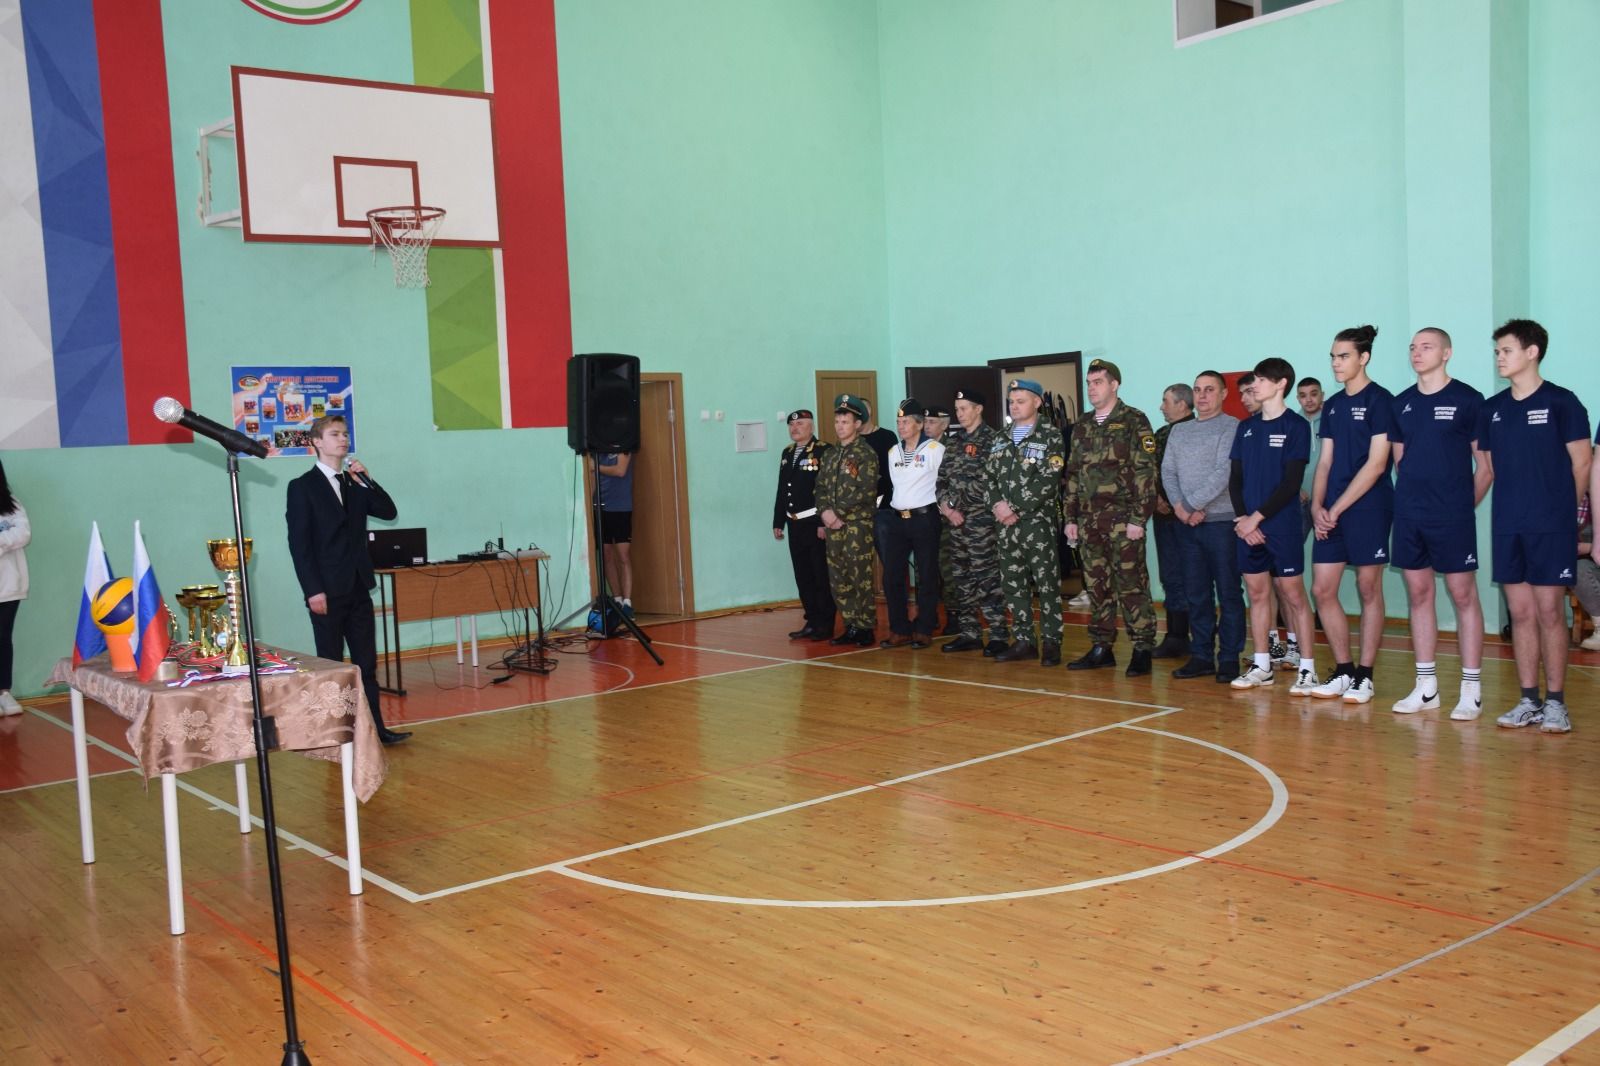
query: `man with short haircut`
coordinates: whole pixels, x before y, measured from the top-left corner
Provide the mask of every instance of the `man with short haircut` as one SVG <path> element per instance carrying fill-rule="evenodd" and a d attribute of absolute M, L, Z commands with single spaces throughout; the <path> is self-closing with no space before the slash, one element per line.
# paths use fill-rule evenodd
<path fill-rule="evenodd" d="M 1301 413 L 1311 426 L 1312 442 L 1309 464 L 1304 477 L 1301 492 L 1301 507 L 1306 539 L 1310 540 L 1313 530 L 1311 514 L 1311 499 L 1317 464 L 1320 456 L 1321 444 L 1320 437 L 1321 415 L 1324 404 L 1324 395 L 1321 383 L 1317 378 L 1306 376 L 1297 383 L 1296 391 Z"/>
<path fill-rule="evenodd" d="M 945 457 L 940 467 L 937 491 L 940 509 L 948 531 L 951 576 L 946 588 L 948 618 L 959 626 L 958 636 L 941 647 L 942 652 L 953 653 L 981 649 L 986 657 L 993 657 L 1009 646 L 1010 638 L 998 553 L 997 524 L 990 496 L 987 461 L 1001 435 L 983 420 L 984 396 L 975 390 L 957 390 L 954 406 L 957 424 L 948 438 Z M 988 642 L 984 643 L 982 625 L 988 626 Z"/>
<path fill-rule="evenodd" d="M 1240 399 L 1249 417 L 1259 413 L 1262 404 L 1256 399 L 1255 389 L 1256 373 L 1247 371 L 1239 376 L 1236 383 L 1239 390 Z"/>
<path fill-rule="evenodd" d="M 1578 508 L 1590 482 L 1592 461 L 1587 410 L 1573 393 L 1542 378 L 1540 369 L 1549 346 L 1548 332 L 1534 320 L 1512 319 L 1494 332 L 1497 371 L 1509 386 L 1483 404 L 1479 420 L 1478 447 L 1492 469 L 1498 464 L 1506 476 L 1495 478 L 1491 517 L 1494 580 L 1502 586 L 1512 617 L 1512 637 L 1521 693 L 1518 704 L 1496 720 L 1502 728 L 1537 726 L 1545 733 L 1567 733 L 1572 727 L 1564 691 L 1568 650 L 1563 591 L 1574 583 Z M 1542 662 L 1546 692 L 1540 700 L 1539 671 Z"/>
<path fill-rule="evenodd" d="M 1251 625 L 1255 648 L 1252 666 L 1230 682 L 1234 688 L 1246 689 L 1271 686 L 1276 681 L 1267 638 L 1274 613 L 1269 592 L 1275 581 L 1287 617 L 1300 630 L 1309 632 L 1311 612 L 1303 584 L 1304 548 L 1299 524 L 1298 493 L 1310 448 L 1309 427 L 1304 418 L 1286 408 L 1285 397 L 1294 377 L 1292 366 L 1280 357 L 1270 357 L 1257 364 L 1252 386 L 1259 412 L 1238 425 L 1231 453 L 1230 496 L 1237 517 L 1234 522 L 1239 563 L 1249 592 Z M 1291 694 L 1306 694 L 1319 683 L 1312 658 L 1302 655 Z"/>
<path fill-rule="evenodd" d="M 1448 333 L 1431 326 L 1414 334 L 1408 351 L 1417 382 L 1396 396 L 1390 438 L 1396 462 L 1395 502 L 1391 562 L 1403 572 L 1410 604 L 1410 629 L 1417 676 L 1412 692 L 1392 706 L 1395 713 L 1411 714 L 1441 706 L 1435 660 L 1438 634 L 1435 573 L 1442 574 L 1455 608 L 1462 673 L 1459 701 L 1449 716 L 1456 721 L 1474 721 L 1481 711 L 1481 668 L 1484 633 L 1483 615 L 1475 579 L 1478 563 L 1475 509 L 1490 486 L 1490 466 L 1479 458 L 1475 438 L 1483 397 L 1477 390 L 1447 373 L 1452 350 Z"/>
<path fill-rule="evenodd" d="M 365 696 L 381 742 L 387 745 L 405 741 L 412 733 L 388 729 L 382 716 L 376 670 L 377 660 L 375 618 L 370 593 L 377 583 L 368 548 L 367 517 L 388 521 L 397 518 L 397 506 L 360 460 L 349 458 L 350 434 L 343 415 L 325 415 L 312 422 L 309 440 L 317 461 L 311 469 L 288 484 L 285 516 L 291 557 L 310 617 L 317 657 L 342 662 L 348 645 L 350 660 L 359 668 Z"/>
<path fill-rule="evenodd" d="M 1154 659 L 1187 657 L 1190 649 L 1190 625 L 1180 533 L 1183 524 L 1176 519 L 1171 501 L 1167 497 L 1162 479 L 1158 476 L 1156 501 L 1153 525 L 1157 552 L 1158 572 L 1163 589 L 1167 634 L 1151 653 Z M 1172 429 L 1177 425 L 1194 419 L 1194 396 L 1190 385 L 1176 382 L 1164 391 L 1160 408 L 1165 424 L 1156 430 L 1156 468 L 1160 471 Z"/>
<path fill-rule="evenodd" d="M 1080 670 L 1115 666 L 1112 650 L 1119 606 L 1134 650 L 1124 676 L 1135 677 L 1149 675 L 1156 628 L 1146 561 L 1145 526 L 1154 512 L 1158 471 L 1155 460 L 1156 443 L 1146 415 L 1119 400 L 1120 368 L 1105 359 L 1092 360 L 1084 381 L 1092 409 L 1073 424 L 1063 508 L 1067 539 L 1078 543 L 1084 562 L 1086 584 L 1091 596 L 1090 649 L 1068 668 Z"/>
<path fill-rule="evenodd" d="M 1192 388 L 1196 418 L 1173 425 L 1162 463 L 1162 482 L 1175 516 L 1191 632 L 1190 658 L 1171 675 L 1178 680 L 1210 676 L 1220 683 L 1228 683 L 1238 676 L 1244 641 L 1244 606 L 1233 522 L 1235 514 L 1229 492 L 1231 468 L 1230 457 L 1239 421 L 1222 410 L 1227 390 L 1222 374 L 1208 370 L 1198 376 Z"/>
<path fill-rule="evenodd" d="M 1292 648 L 1284 641 L 1279 638 L 1279 628 L 1283 621 L 1282 613 L 1279 607 L 1273 584 L 1268 583 L 1269 614 L 1274 621 L 1268 630 L 1268 642 L 1265 648 L 1274 666 L 1287 666 L 1292 669 L 1300 656 L 1298 646 Z M 1261 405 L 1256 396 L 1255 384 L 1256 376 L 1254 372 L 1245 372 L 1238 377 L 1237 382 L 1241 402 L 1249 418 L 1260 412 Z"/>
<path fill-rule="evenodd" d="M 991 510 L 998 524 L 997 540 L 1005 598 L 1011 615 L 1012 643 L 993 657 L 996 662 L 1023 661 L 1039 654 L 1041 666 L 1059 666 L 1062 623 L 1058 537 L 1065 444 L 1060 430 L 1039 418 L 1044 389 L 1036 380 L 1020 378 L 1008 382 L 1007 401 L 1012 422 L 1005 435 L 997 434 L 986 463 Z M 1033 590 L 1037 591 L 1039 606 L 1039 644 L 1034 644 Z"/>
<path fill-rule="evenodd" d="M 924 435 L 925 407 L 920 401 L 907 397 L 896 410 L 897 444 L 890 452 L 891 506 L 883 521 L 886 541 L 879 548 L 884 563 L 883 580 L 890 633 L 880 646 L 923 648 L 929 645 L 938 620 L 938 553 L 940 517 L 936 503 L 937 476 L 945 451 L 943 444 Z M 917 569 L 916 618 L 911 620 L 907 612 L 909 562 L 914 555 Z"/>
<path fill-rule="evenodd" d="M 835 401 L 834 426 L 840 444 L 822 455 L 816 485 L 816 501 L 824 531 L 831 592 L 845 624 L 844 632 L 829 640 L 829 644 L 868 647 L 875 643 L 875 612 L 871 560 L 874 548 L 873 518 L 877 511 L 878 466 L 875 451 L 860 435 L 869 410 L 864 399 L 844 393 Z"/>
<path fill-rule="evenodd" d="M 802 628 L 788 634 L 790 640 L 825 640 L 833 637 L 836 609 L 829 585 L 825 542 L 815 500 L 815 486 L 822 456 L 831 448 L 814 433 L 814 415 L 809 409 L 798 409 L 787 416 L 787 429 L 792 442 L 781 455 L 773 518 L 773 537 L 783 541 L 787 529 L 789 553 L 798 593 L 805 614 Z"/>

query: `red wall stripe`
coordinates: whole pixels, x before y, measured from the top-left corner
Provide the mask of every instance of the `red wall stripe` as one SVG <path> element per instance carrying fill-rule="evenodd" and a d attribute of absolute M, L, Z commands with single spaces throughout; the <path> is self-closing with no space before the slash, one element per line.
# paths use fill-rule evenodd
<path fill-rule="evenodd" d="M 160 3 L 123 0 L 94 0 L 115 264 L 120 310 L 124 388 L 130 444 L 192 441 L 191 432 L 157 422 L 151 412 L 156 399 L 169 394 L 189 404 L 189 380 L 169 107 Z"/>
<path fill-rule="evenodd" d="M 507 355 L 512 427 L 560 426 L 565 424 L 565 366 L 573 352 L 562 165 L 554 0 L 490 0 L 490 25 L 496 141 L 496 166 L 503 262 Z"/>

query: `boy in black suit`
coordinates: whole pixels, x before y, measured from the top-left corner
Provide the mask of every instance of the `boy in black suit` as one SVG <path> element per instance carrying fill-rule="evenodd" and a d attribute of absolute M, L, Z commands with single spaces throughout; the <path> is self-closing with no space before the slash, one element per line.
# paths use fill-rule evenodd
<path fill-rule="evenodd" d="M 392 521 L 398 510 L 389 495 L 373 481 L 361 461 L 351 459 L 348 471 L 341 471 L 351 443 L 344 417 L 330 414 L 313 421 L 310 441 L 317 458 L 316 465 L 288 485 L 286 517 L 290 552 L 309 610 L 318 657 L 342 662 L 347 644 L 351 661 L 359 667 L 367 700 L 383 744 L 396 744 L 412 734 L 388 729 L 382 718 L 376 674 L 375 619 L 369 592 L 377 584 L 367 548 L 367 516 Z"/>

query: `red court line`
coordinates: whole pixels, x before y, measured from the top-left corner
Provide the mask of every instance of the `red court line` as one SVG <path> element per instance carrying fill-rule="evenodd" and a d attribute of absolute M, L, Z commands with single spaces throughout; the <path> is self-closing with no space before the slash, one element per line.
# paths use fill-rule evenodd
<path fill-rule="evenodd" d="M 421 1062 L 436 1066 L 435 1060 L 388 1029 L 375 1019 L 304 972 L 296 965 L 291 967 L 296 984 L 302 984 L 314 990 L 346 1013 Z M 275 970 L 278 960 L 277 949 L 271 949 L 228 921 L 215 911 L 185 891 L 184 896 L 187 903 L 206 915 L 226 931 L 270 960 L 269 969 Z"/>
<path fill-rule="evenodd" d="M 935 803 L 1063 831 L 1178 857 L 1200 858 L 1203 862 L 1325 889 L 1487 926 L 1497 924 L 1497 920 L 1339 884 L 1317 878 L 1289 873 L 1218 857 L 1201 857 L 1195 851 L 1156 844 L 980 804 L 961 801 L 901 786 L 883 785 L 880 789 Z M 1531 936 L 1599 952 L 1600 945 L 1514 925 L 1506 928 Z M 852 786 L 871 785 L 875 783 L 828 771 L 796 766 L 795 770 Z"/>

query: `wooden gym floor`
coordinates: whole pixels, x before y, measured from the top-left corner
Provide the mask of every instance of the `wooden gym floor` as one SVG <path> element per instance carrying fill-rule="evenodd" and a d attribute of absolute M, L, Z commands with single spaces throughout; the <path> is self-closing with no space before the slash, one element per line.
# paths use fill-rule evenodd
<path fill-rule="evenodd" d="M 408 697 L 385 708 L 417 736 L 390 753 L 390 779 L 362 813 L 366 895 L 348 897 L 342 869 L 290 843 L 283 855 L 301 1032 L 314 1063 L 1134 1063 L 1600 1062 L 1600 895 L 1600 729 L 1596 656 L 1576 653 L 1568 689 L 1577 730 L 1564 737 L 1496 729 L 1493 719 L 1516 695 L 1514 672 L 1497 640 L 1485 667 L 1485 716 L 1473 724 L 1388 711 L 1412 679 L 1404 640 L 1392 638 L 1378 666 L 1379 700 L 1364 708 L 1215 685 L 991 663 L 977 656 L 788 644 L 796 610 L 653 625 L 665 669 L 623 639 L 560 655 L 555 673 L 490 685 L 491 671 L 457 667 L 452 652 L 407 660 Z M 129 770 L 121 722 L 91 707 L 97 863 L 80 864 L 65 699 L 49 699 L 0 724 L 0 1056 L 6 1063 L 276 1062 L 282 1033 L 268 888 L 259 834 L 238 834 L 227 766 L 185 775 L 181 792 L 188 934 L 167 935 L 159 794 Z M 328 765 L 282 754 L 273 760 L 280 829 L 333 852 L 341 847 L 338 772 Z M 1454 705 L 1457 660 L 1440 655 L 1446 706 Z M 1085 646 L 1081 626 L 1068 626 L 1069 659 Z"/>

